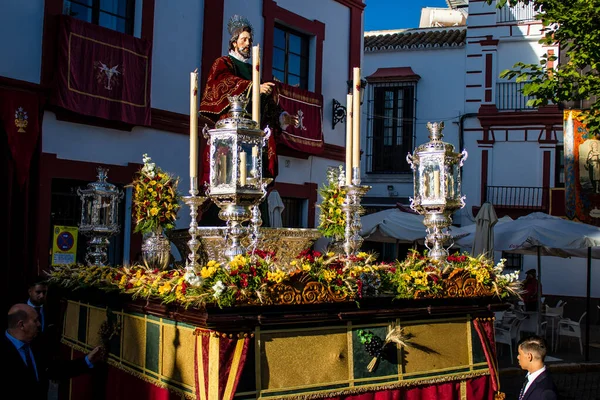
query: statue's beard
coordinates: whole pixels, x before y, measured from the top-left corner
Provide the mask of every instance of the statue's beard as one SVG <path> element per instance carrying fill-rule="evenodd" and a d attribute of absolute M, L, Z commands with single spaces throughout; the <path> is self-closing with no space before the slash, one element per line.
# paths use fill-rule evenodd
<path fill-rule="evenodd" d="M 245 59 L 249 59 L 250 57 L 250 46 L 243 48 L 238 48 L 236 49 L 237 53 Z"/>

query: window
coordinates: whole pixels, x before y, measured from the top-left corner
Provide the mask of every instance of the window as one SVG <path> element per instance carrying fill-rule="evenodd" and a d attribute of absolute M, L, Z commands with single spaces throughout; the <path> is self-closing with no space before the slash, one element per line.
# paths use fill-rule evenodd
<path fill-rule="evenodd" d="M 512 253 L 502 252 L 501 258 L 506 259 L 504 266 L 504 270 L 507 272 L 521 271 L 523 266 L 523 256 L 520 254 L 516 254 Z"/>
<path fill-rule="evenodd" d="M 285 207 L 282 213 L 282 226 L 288 228 L 302 228 L 306 227 L 304 223 L 304 218 L 303 218 L 306 199 L 298 198 L 282 197 L 282 201 Z"/>
<path fill-rule="evenodd" d="M 564 152 L 564 145 L 557 145 L 555 153 L 556 154 L 555 167 L 555 187 L 559 188 L 561 187 L 565 187 L 565 175 Z"/>
<path fill-rule="evenodd" d="M 63 4 L 63 14 L 120 32 L 128 34 L 133 34 L 134 15 L 135 0 L 65 0 Z"/>
<path fill-rule="evenodd" d="M 309 53 L 309 37 L 289 29 L 280 25 L 276 25 L 274 29 L 274 39 L 273 60 L 272 71 L 274 80 L 304 89 L 308 89 Z"/>
<path fill-rule="evenodd" d="M 368 141 L 369 145 L 367 151 L 367 163 L 370 173 L 410 173 L 410 167 L 404 158 L 406 153 L 413 150 L 413 141 L 415 122 L 415 85 L 411 83 L 392 86 L 377 86 L 373 87 L 372 105 L 369 106 L 370 114 L 368 118 L 368 124 L 373 127 Z"/>

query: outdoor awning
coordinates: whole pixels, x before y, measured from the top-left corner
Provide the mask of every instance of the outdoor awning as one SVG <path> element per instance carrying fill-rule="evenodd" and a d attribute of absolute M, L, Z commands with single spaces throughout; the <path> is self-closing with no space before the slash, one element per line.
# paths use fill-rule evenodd
<path fill-rule="evenodd" d="M 421 77 L 413 71 L 411 67 L 390 67 L 386 68 L 379 68 L 371 75 L 366 77 L 367 82 L 393 81 L 396 82 L 400 81 L 413 82 L 419 81 Z"/>

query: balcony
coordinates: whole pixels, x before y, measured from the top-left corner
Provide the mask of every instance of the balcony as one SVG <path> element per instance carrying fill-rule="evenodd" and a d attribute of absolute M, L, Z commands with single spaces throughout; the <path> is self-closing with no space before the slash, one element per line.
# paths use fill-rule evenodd
<path fill-rule="evenodd" d="M 522 92 L 523 87 L 528 82 L 498 82 L 496 85 L 496 106 L 498 110 L 509 111 L 534 110 L 535 107 L 527 105 L 528 100 L 533 99 L 533 96 L 525 96 Z"/>
<path fill-rule="evenodd" d="M 482 193 L 482 205 L 485 201 L 492 203 L 499 216 L 508 215 L 514 218 L 534 212 L 543 212 L 548 213 L 549 209 L 549 200 L 550 188 L 546 187 L 531 187 L 509 186 L 488 186 L 483 188 Z"/>
<path fill-rule="evenodd" d="M 532 3 L 526 5 L 520 2 L 518 5 L 511 7 L 506 6 L 501 8 L 497 10 L 496 14 L 497 18 L 497 23 L 512 23 L 516 22 L 518 23 L 535 21 L 535 17 L 538 13 L 534 8 Z"/>

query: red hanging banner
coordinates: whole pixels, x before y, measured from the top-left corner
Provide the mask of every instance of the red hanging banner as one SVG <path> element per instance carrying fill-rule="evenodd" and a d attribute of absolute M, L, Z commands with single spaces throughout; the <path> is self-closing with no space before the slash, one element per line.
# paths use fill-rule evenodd
<path fill-rule="evenodd" d="M 293 115 L 297 116 L 299 121 L 298 126 L 289 126 L 282 130 L 281 135 L 277 136 L 277 141 L 293 149 L 311 154 L 320 154 L 324 149 L 324 144 L 322 126 L 322 122 L 323 114 L 322 110 L 323 100 L 322 96 L 305 90 L 287 85 L 278 84 L 278 101 L 282 109 Z"/>
<path fill-rule="evenodd" d="M 138 125 L 151 125 L 150 87 L 151 65 L 151 42 L 82 21 L 66 16 L 61 16 L 59 35 L 59 50 L 57 72 L 57 86 L 52 100 L 53 104 L 78 113 Z"/>
<path fill-rule="evenodd" d="M 15 164 L 18 182 L 21 187 L 28 177 L 32 157 L 37 146 L 40 134 L 40 96 L 36 94 L 24 91 L 0 89 L 0 118 L 7 135 L 7 139 L 11 154 Z"/>

